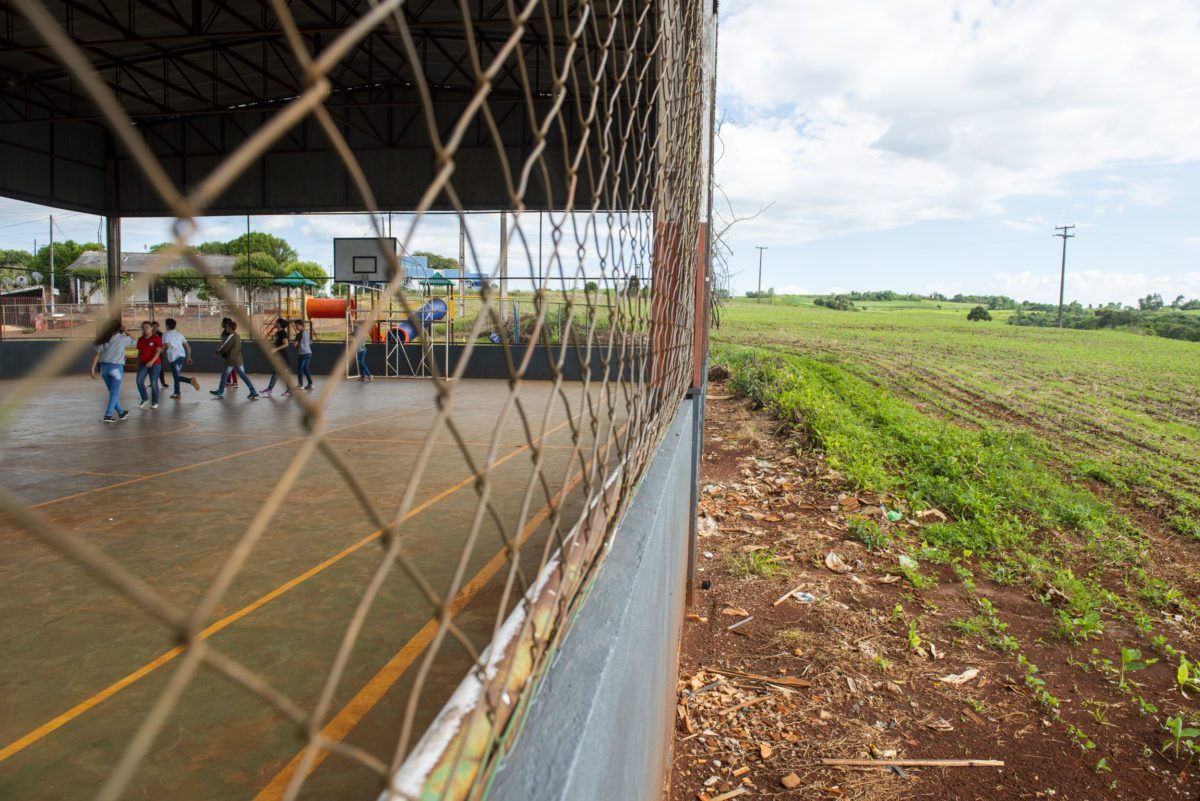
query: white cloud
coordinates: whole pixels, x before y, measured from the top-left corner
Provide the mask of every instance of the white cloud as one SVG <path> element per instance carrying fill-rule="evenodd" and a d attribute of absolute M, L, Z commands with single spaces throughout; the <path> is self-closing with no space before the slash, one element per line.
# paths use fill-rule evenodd
<path fill-rule="evenodd" d="M 1078 270 L 1067 272 L 1065 296 L 1068 302 L 1076 300 L 1085 304 L 1103 304 L 1120 298 L 1129 303 L 1135 298 L 1154 293 L 1160 294 L 1169 302 L 1180 293 L 1190 298 L 1200 297 L 1200 272 L 1194 271 L 1172 276 L 1150 276 L 1142 272 L 1127 272 L 1096 270 Z M 1057 302 L 1060 277 L 1056 274 L 1023 271 L 998 273 L 991 276 L 989 291 L 1017 298 L 1045 302 Z"/>
<path fill-rule="evenodd" d="M 740 209 L 776 200 L 768 216 L 744 225 L 747 232 L 777 244 L 804 241 L 836 231 L 884 229 L 929 219 L 960 219 L 999 214 L 1008 197 L 1062 193 L 1071 175 L 1135 164 L 1178 163 L 1200 158 L 1200 6 L 1192 0 L 1164 0 L 1154 3 L 1099 0 L 1084 7 L 1067 0 L 912 0 L 898 4 L 871 0 L 753 0 L 724 6 L 719 77 L 722 102 L 731 115 L 722 132 L 727 154 L 717 167 L 720 182 Z M 1100 186 L 1094 199 L 1118 210 L 1125 204 L 1156 206 L 1168 202 L 1179 188 L 1165 182 L 1129 182 L 1122 179 Z"/>
<path fill-rule="evenodd" d="M 1016 220 L 1006 219 L 1001 223 L 1006 227 L 1014 230 L 1023 231 L 1049 231 L 1051 226 L 1044 217 L 1040 215 L 1021 220 Z"/>

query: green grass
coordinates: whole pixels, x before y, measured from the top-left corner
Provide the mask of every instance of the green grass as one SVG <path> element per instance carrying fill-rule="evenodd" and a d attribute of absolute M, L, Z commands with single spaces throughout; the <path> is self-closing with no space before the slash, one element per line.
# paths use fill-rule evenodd
<path fill-rule="evenodd" d="M 763 549 L 745 553 L 734 554 L 730 559 L 729 567 L 731 575 L 741 578 L 755 576 L 766 578 L 771 578 L 781 571 L 775 551 L 770 549 Z"/>
<path fill-rule="evenodd" d="M 1189 637 L 1200 617 L 1200 606 L 1163 578 L 1148 538 L 1130 520 L 1120 503 L 1098 496 L 1082 479 L 1107 483 L 1118 493 L 1136 492 L 1139 502 L 1168 502 L 1185 518 L 1192 489 L 1170 443 L 1153 450 L 1117 435 L 1134 428 L 1172 431 L 1177 438 L 1197 436 L 1182 419 L 1169 419 L 1139 397 L 1170 397 L 1170 405 L 1191 397 L 1183 383 L 1196 369 L 1181 358 L 1189 344 L 1108 332 L 1063 332 L 966 323 L 965 313 L 923 309 L 844 313 L 805 305 L 737 303 L 730 309 L 713 349 L 713 360 L 730 368 L 730 387 L 795 428 L 802 441 L 824 449 L 828 464 L 852 487 L 902 498 L 914 514 L 931 507 L 948 517 L 927 516 L 916 530 L 850 515 L 847 533 L 869 547 L 895 553 L 915 594 L 954 578 L 975 600 L 976 612 L 948 623 L 958 633 L 1013 658 L 1033 699 L 1087 752 L 1096 747 L 1093 738 L 1063 717 L 1058 696 L 1070 686 L 1052 686 L 1031 660 L 992 599 L 976 595 L 976 571 L 1000 584 L 1027 587 L 1045 606 L 1033 639 L 1056 637 L 1080 654 L 1128 632 L 1176 663 L 1181 688 L 1200 672 L 1167 638 Z M 897 604 L 892 619 L 907 623 L 908 648 L 918 652 L 924 643 L 917 623 Z M 734 573 L 753 575 L 760 553 L 735 556 Z M 1182 626 L 1155 631 L 1162 612 L 1183 614 Z M 1170 376 L 1155 375 L 1124 351 L 1133 350 Z M 1104 409 L 1124 422 L 1112 431 L 1101 425 Z M 1087 667 L 1086 661 L 1069 657 L 1068 664 Z M 1157 710 L 1143 700 L 1143 715 Z"/>
<path fill-rule="evenodd" d="M 891 493 L 904 497 L 915 511 L 936 507 L 950 519 L 920 527 L 920 542 L 897 543 L 920 561 L 942 565 L 964 556 L 978 560 L 986 575 L 1001 583 L 1052 588 L 1066 601 L 1048 617 L 1057 621 L 1052 631 L 1065 640 L 1083 643 L 1101 635 L 1110 620 L 1147 621 L 1155 608 L 1184 608 L 1192 618 L 1200 611 L 1192 600 L 1145 570 L 1150 564 L 1149 542 L 1121 511 L 1063 475 L 1056 460 L 1060 456 L 1039 437 L 1018 427 L 969 426 L 922 410 L 881 386 L 883 382 L 849 367 L 830 354 L 798 355 L 778 346 L 771 349 L 717 345 L 714 359 L 730 367 L 732 388 L 798 428 L 825 450 L 829 463 L 850 484 L 862 490 Z M 849 533 L 872 547 L 883 546 L 879 532 L 855 517 Z M 935 585 L 932 575 L 910 567 L 902 571 L 917 590 Z M 1101 579 L 1117 577 L 1129 591 L 1120 595 L 1107 588 Z M 1012 651 L 1015 645 L 1007 640 L 1001 648 Z"/>
<path fill-rule="evenodd" d="M 866 311 L 834 311 L 814 306 L 810 297 L 778 297 L 774 305 L 739 299 L 730 303 L 713 338 L 720 344 L 760 344 L 773 350 L 807 356 L 889 391 L 921 410 L 972 427 L 1030 433 L 1044 445 L 1041 458 L 1063 463 L 1072 477 L 1100 482 L 1122 493 L 1134 493 L 1141 505 L 1159 509 L 1179 534 L 1200 539 L 1200 344 L 1116 331 L 1036 329 L 1004 325 L 1005 312 L 994 312 L 993 322 L 972 323 L 965 320 L 968 305 L 927 301 L 864 302 Z"/>

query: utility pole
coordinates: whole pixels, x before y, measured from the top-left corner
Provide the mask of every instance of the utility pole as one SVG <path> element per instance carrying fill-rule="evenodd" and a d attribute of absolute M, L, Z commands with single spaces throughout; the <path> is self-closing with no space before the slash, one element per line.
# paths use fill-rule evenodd
<path fill-rule="evenodd" d="M 1065 268 L 1067 240 L 1076 236 L 1071 231 L 1076 225 L 1067 225 L 1054 228 L 1059 232 L 1051 235 L 1062 238 L 1062 257 L 1060 279 L 1060 292 L 1058 308 L 1058 327 L 1063 329 L 1064 317 Z"/>
<path fill-rule="evenodd" d="M 508 260 L 509 238 L 507 215 L 507 211 L 501 211 L 500 216 L 500 230 L 499 289 L 501 306 L 500 311 L 500 320 L 507 321 L 506 309 L 509 290 L 508 283 Z"/>
<path fill-rule="evenodd" d="M 465 277 L 466 265 L 466 237 L 465 214 L 459 214 L 459 239 L 458 256 L 459 278 L 459 292 L 464 308 L 459 313 L 465 315 L 465 309 L 466 281 Z"/>
<path fill-rule="evenodd" d="M 761 303 L 762 293 L 761 282 L 762 276 L 762 268 L 763 252 L 768 248 L 765 246 L 755 246 L 759 251 L 758 287 L 756 295 L 756 302 Z"/>
<path fill-rule="evenodd" d="M 249 214 L 246 214 L 246 267 L 247 275 L 250 275 L 251 261 L 250 263 L 251 249 L 251 219 Z M 253 291 L 247 284 L 245 291 L 247 301 L 251 301 Z M 303 287 L 301 287 L 301 305 L 303 306 Z M 304 314 L 303 308 L 301 310 L 301 318 Z"/>
<path fill-rule="evenodd" d="M 54 226 L 53 215 L 49 215 L 49 262 L 50 284 L 50 309 L 52 315 L 55 311 L 54 275 L 55 271 L 54 248 Z"/>

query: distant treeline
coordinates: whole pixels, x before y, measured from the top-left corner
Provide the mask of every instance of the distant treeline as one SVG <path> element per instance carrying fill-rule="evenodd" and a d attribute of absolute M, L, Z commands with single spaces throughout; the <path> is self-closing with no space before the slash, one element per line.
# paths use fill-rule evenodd
<path fill-rule="evenodd" d="M 1056 309 L 1056 305 L 1019 302 L 1012 298 L 1001 295 L 971 295 L 957 294 L 951 297 L 937 292 L 926 295 L 883 290 L 881 291 L 855 291 L 818 297 L 813 300 L 813 304 L 827 308 L 846 311 L 857 309 L 855 303 L 900 301 L 905 302 L 941 302 L 982 305 L 990 310 L 1006 309 L 1011 310 L 1022 309 L 1033 311 Z"/>
<path fill-rule="evenodd" d="M 981 305 L 990 310 L 1008 309 L 1047 310 L 1057 307 L 1052 305 L 1018 301 L 1010 297 L 1002 295 L 977 295 L 957 294 L 950 297 L 936 291 L 926 295 L 914 293 L 902 293 L 889 290 L 881 291 L 853 291 L 842 294 L 834 294 L 813 301 L 818 304 L 833 308 L 842 308 L 843 304 L 836 301 L 839 297 L 851 302 L 872 302 L 895 301 L 919 302 L 928 301 Z"/>
<path fill-rule="evenodd" d="M 820 306 L 836 310 L 847 311 L 854 310 L 855 306 L 850 296 L 830 294 L 829 296 L 817 297 L 813 300 L 814 305 Z M 854 294 L 862 294 L 860 293 L 851 293 Z"/>
<path fill-rule="evenodd" d="M 1115 304 L 1093 309 L 1085 308 L 1076 302 L 1064 307 L 1063 327 L 1089 330 L 1106 329 L 1119 329 L 1200 343 L 1200 316 L 1184 313 L 1185 307 L 1181 306 L 1136 309 Z M 1024 312 L 1019 310 L 1007 319 L 1010 325 L 1045 327 L 1054 327 L 1058 325 L 1057 306 L 1051 311 Z M 1185 308 L 1189 310 L 1200 308 L 1198 303 Z"/>

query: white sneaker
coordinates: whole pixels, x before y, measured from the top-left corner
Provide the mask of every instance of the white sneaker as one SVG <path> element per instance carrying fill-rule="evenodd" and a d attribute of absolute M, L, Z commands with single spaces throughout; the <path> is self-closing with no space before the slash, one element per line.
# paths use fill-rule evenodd
<path fill-rule="evenodd" d="M 148 400 L 144 400 L 139 403 L 139 409 L 145 409 L 149 406 L 149 402 Z"/>
<path fill-rule="evenodd" d="M 153 409 L 158 409 L 160 405 L 156 402 L 152 402 L 150 408 Z"/>

